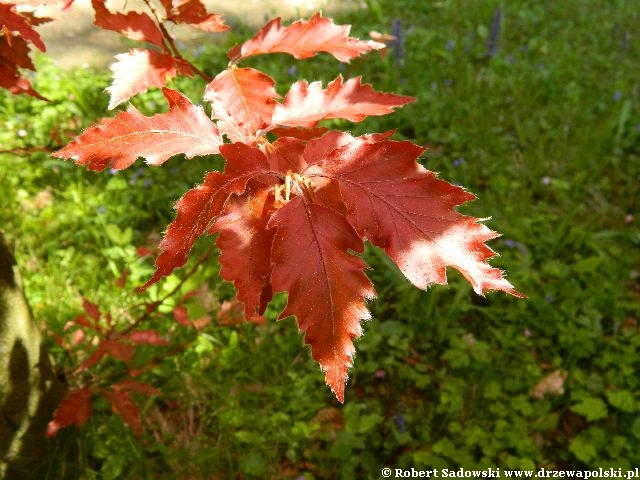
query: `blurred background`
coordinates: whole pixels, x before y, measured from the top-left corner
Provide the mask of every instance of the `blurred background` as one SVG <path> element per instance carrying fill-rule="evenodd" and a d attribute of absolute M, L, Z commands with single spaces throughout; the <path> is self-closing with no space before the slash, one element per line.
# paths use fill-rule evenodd
<path fill-rule="evenodd" d="M 178 38 L 183 54 L 211 76 L 227 66 L 226 50 L 251 36 L 260 23 L 288 3 L 287 15 L 307 17 L 320 6 L 339 23 L 352 24 L 353 37 L 386 37 L 389 49 L 342 65 L 326 54 L 300 62 L 282 54 L 246 61 L 277 79 L 280 94 L 298 79 L 330 81 L 338 75 L 360 76 L 378 90 L 416 96 L 418 101 L 389 116 L 354 124 L 333 120 L 329 126 L 359 133 L 396 129 L 396 136 L 429 147 L 420 162 L 445 180 L 468 188 L 479 198 L 459 210 L 482 219 L 503 236 L 489 243 L 500 255 L 491 260 L 528 299 L 523 300 L 495 293 L 479 298 L 457 272 L 449 271 L 450 284 L 420 291 L 411 286 L 377 248 L 365 253 L 379 298 L 369 304 L 374 318 L 365 323 L 342 406 L 333 397 L 292 319 L 274 321 L 286 300 L 278 296 L 268 308 L 266 324 L 250 324 L 233 314 L 233 286 L 219 280 L 216 258 L 197 268 L 180 292 L 196 292 L 185 303 L 190 319 L 205 319 L 200 329 L 186 328 L 175 321 L 170 302 L 150 326 L 179 344 L 158 359 L 157 351 L 136 351 L 137 361 L 149 364 L 140 378 L 163 392 L 143 403 L 143 434 L 137 438 L 104 399 L 96 398 L 92 417 L 84 427 L 65 429 L 51 443 L 48 455 L 66 455 L 66 478 L 269 478 L 273 479 L 380 478 L 381 468 L 626 469 L 640 466 L 640 43 L 640 9 L 634 0 L 492 1 L 369 0 L 336 2 L 233 2 L 245 9 L 234 12 L 221 2 L 208 2 L 210 12 L 222 11 L 233 29 L 229 34 Z M 153 272 L 152 251 L 173 216 L 173 203 L 221 162 L 214 158 L 174 158 L 158 169 L 139 162 L 127 171 L 92 173 L 36 150 L 57 149 L 108 112 L 109 63 L 68 23 L 57 32 L 41 30 L 52 56 L 37 56 L 38 72 L 29 79 L 49 103 L 0 91 L 0 208 L 0 227 L 14 243 L 33 313 L 45 335 L 54 364 L 62 371 L 75 368 L 85 352 L 71 354 L 56 342 L 69 321 L 81 313 L 83 296 L 123 323 L 142 301 L 133 291 Z M 166 110 L 161 93 L 155 88 L 131 102 L 147 115 Z M 107 58 L 134 45 L 112 32 L 102 32 Z M 172 84 L 200 104 L 205 82 L 179 79 Z M 189 266 L 152 289 L 149 298 L 158 298 L 177 285 Z M 122 375 L 123 367 L 114 360 L 96 367 L 103 377 Z M 194 259 L 212 243 L 211 237 L 198 242 Z M 64 45 L 69 40 L 84 51 L 84 57 Z"/>

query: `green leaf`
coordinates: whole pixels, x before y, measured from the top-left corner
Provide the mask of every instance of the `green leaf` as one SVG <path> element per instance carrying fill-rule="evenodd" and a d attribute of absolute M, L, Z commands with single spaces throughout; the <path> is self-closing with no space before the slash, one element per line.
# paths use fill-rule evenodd
<path fill-rule="evenodd" d="M 574 271 L 581 274 L 595 273 L 600 265 L 602 264 L 603 258 L 596 256 L 592 256 L 583 259 L 574 264 L 573 267 Z"/>
<path fill-rule="evenodd" d="M 241 470 L 246 474 L 259 476 L 263 475 L 266 471 L 267 467 L 267 463 L 263 456 L 259 453 L 255 451 L 251 451 L 246 454 L 242 455 L 240 462 Z"/>
<path fill-rule="evenodd" d="M 602 399 L 594 397 L 587 397 L 581 401 L 581 402 L 570 407 L 570 410 L 581 415 L 585 416 L 588 421 L 595 421 L 608 417 L 608 410 L 606 404 Z"/>
<path fill-rule="evenodd" d="M 571 442 L 569 449 L 579 460 L 585 463 L 589 462 L 596 457 L 597 453 L 597 448 L 592 442 L 588 435 L 579 435 L 574 438 Z"/>
<path fill-rule="evenodd" d="M 372 429 L 383 422 L 383 417 L 376 413 L 371 413 L 373 414 L 364 415 L 360 418 L 359 433 L 364 433 Z"/>
<path fill-rule="evenodd" d="M 124 231 L 120 229 L 117 225 L 113 224 L 107 224 L 105 227 L 105 233 L 109 239 L 113 244 L 122 246 L 127 245 L 131 243 L 133 237 L 133 233 L 131 227 L 127 227 Z"/>
<path fill-rule="evenodd" d="M 637 408 L 635 399 L 632 393 L 628 390 L 617 390 L 615 391 L 607 391 L 606 393 L 607 401 L 614 407 L 624 412 L 634 412 Z"/>
<path fill-rule="evenodd" d="M 257 433 L 250 431 L 245 430 L 241 430 L 234 433 L 234 435 L 239 442 L 246 444 L 254 444 L 260 441 L 260 437 Z"/>

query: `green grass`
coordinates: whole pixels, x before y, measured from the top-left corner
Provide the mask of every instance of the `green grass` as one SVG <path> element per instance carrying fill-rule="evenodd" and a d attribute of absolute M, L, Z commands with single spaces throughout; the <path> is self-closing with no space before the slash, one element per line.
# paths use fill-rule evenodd
<path fill-rule="evenodd" d="M 640 20 L 634 1 L 511 2 L 368 0 L 369 8 L 343 17 L 362 38 L 371 30 L 391 31 L 393 19 L 402 27 L 403 54 L 392 48 L 384 59 L 374 55 L 343 67 L 325 57 L 296 63 L 281 55 L 247 62 L 269 72 L 285 85 L 300 76 L 310 80 L 359 75 L 379 89 L 417 96 L 419 101 L 391 116 L 354 125 L 338 123 L 354 133 L 398 129 L 397 135 L 429 147 L 422 163 L 448 181 L 462 184 L 479 197 L 461 211 L 482 218 L 504 236 L 490 243 L 501 255 L 492 260 L 529 299 L 519 300 L 499 294 L 477 297 L 457 273 L 450 271 L 450 285 L 419 292 L 374 248 L 366 252 L 379 298 L 370 304 L 374 319 L 366 323 L 342 407 L 333 399 L 291 319 L 264 325 L 209 326 L 181 354 L 166 358 L 144 376 L 164 393 L 147 405 L 144 438 L 135 439 L 105 402 L 97 402 L 93 419 L 74 439 L 77 468 L 83 478 L 378 478 L 382 468 L 616 468 L 629 469 L 640 464 L 640 323 L 640 243 L 638 186 L 640 182 L 640 46 L 634 39 Z M 80 311 L 81 294 L 115 314 L 135 307 L 140 298 L 113 285 L 124 268 L 131 270 L 128 287 L 139 285 L 153 271 L 149 260 L 138 258 L 132 246 L 150 245 L 172 217 L 171 204 L 219 161 L 171 159 L 164 167 L 95 175 L 40 153 L 29 156 L 0 155 L 0 225 L 16 244 L 34 314 L 44 327 L 57 332 Z M 0 94 L 0 148 L 49 144 L 52 129 L 77 131 L 105 114 L 107 76 L 86 71 L 68 74 L 42 64 L 34 82 L 51 103 Z M 190 303 L 194 313 L 214 309 L 233 292 L 216 278 L 218 266 L 213 262 L 200 269 L 185 291 L 206 282 L 209 299 Z M 568 373 L 561 394 L 535 398 L 530 393 L 543 378 L 558 370 Z M 487 57 L 492 17 L 499 6 L 502 14 L 497 55 Z M 150 325 L 186 341 L 194 338 L 176 327 L 169 313 Z M 214 48 L 197 59 L 212 73 L 225 65 L 221 50 Z M 147 111 L 165 107 L 156 91 L 135 102 Z M 55 363 L 67 369 L 71 360 L 51 341 Z M 41 192 L 50 191 L 53 201 L 34 204 L 33 199 Z M 200 86 L 186 88 L 193 101 L 198 100 Z M 280 299 L 268 314 L 275 319 Z M 286 73 L 295 63 L 296 77 Z"/>

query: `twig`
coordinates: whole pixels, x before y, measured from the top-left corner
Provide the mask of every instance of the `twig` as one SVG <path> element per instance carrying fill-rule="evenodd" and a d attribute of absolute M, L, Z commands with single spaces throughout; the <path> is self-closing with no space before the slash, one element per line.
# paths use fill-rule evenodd
<path fill-rule="evenodd" d="M 183 57 L 175 43 L 173 38 L 164 25 L 160 16 L 154 4 L 149 0 L 144 0 L 145 3 L 154 17 L 159 28 L 160 29 L 169 48 L 165 44 L 165 49 L 175 58 L 188 64 L 191 69 L 208 83 L 212 81 L 212 78 L 202 71 L 195 65 L 185 58 Z"/>

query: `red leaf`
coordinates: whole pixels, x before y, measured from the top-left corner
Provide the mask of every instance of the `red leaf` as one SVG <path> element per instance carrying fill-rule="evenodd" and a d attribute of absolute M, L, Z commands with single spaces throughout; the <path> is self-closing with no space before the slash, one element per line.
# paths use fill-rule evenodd
<path fill-rule="evenodd" d="M 280 137 L 290 137 L 297 138 L 303 140 L 309 140 L 321 137 L 322 136 L 327 133 L 328 129 L 326 127 L 304 128 L 293 128 L 285 127 L 279 128 L 271 128 L 270 131 L 273 135 Z"/>
<path fill-rule="evenodd" d="M 83 327 L 92 329 L 96 328 L 93 322 L 89 322 L 85 316 L 84 315 L 80 315 L 67 323 L 64 328 L 64 331 L 66 331 L 70 328 L 76 325 Z"/>
<path fill-rule="evenodd" d="M 245 305 L 235 297 L 235 298 L 230 301 L 225 299 L 220 306 L 217 316 L 218 325 L 226 326 L 230 326 L 245 322 L 246 321 L 245 310 Z"/>
<path fill-rule="evenodd" d="M 188 311 L 186 307 L 181 305 L 177 305 L 173 310 L 173 314 L 175 321 L 184 326 L 191 326 L 188 315 Z"/>
<path fill-rule="evenodd" d="M 86 370 L 90 368 L 99 362 L 107 353 L 104 342 L 103 340 L 97 347 L 90 357 L 83 361 L 76 369 L 73 373 L 78 373 Z"/>
<path fill-rule="evenodd" d="M 212 172 L 207 175 L 203 184 L 187 192 L 176 204 L 177 214 L 176 218 L 169 226 L 160 246 L 163 251 L 156 261 L 157 268 L 155 274 L 141 289 L 145 289 L 159 280 L 163 276 L 169 275 L 174 269 L 184 265 L 195 240 L 206 232 L 211 233 L 211 228 L 216 217 L 220 215 L 225 204 L 230 195 L 243 193 L 249 180 L 268 172 L 268 163 L 266 157 L 259 150 L 241 143 L 220 146 L 220 151 L 227 160 L 224 173 Z"/>
<path fill-rule="evenodd" d="M 192 76 L 191 70 L 187 63 L 179 63 L 170 55 L 160 53 L 152 50 L 133 49 L 126 53 L 116 55 L 117 62 L 110 66 L 113 73 L 113 84 L 106 89 L 112 97 L 107 108 L 111 109 L 124 102 L 138 93 L 146 92 L 149 87 L 165 87 L 169 78 L 175 77 L 177 73 Z"/>
<path fill-rule="evenodd" d="M 100 313 L 99 306 L 96 304 L 92 303 L 85 298 L 83 298 L 83 308 L 88 315 L 94 320 L 94 325 L 97 326 L 100 317 Z"/>
<path fill-rule="evenodd" d="M 133 348 L 131 345 L 123 343 L 120 339 L 103 339 L 100 345 L 106 353 L 111 354 L 115 358 L 122 361 L 129 365 L 133 356 Z"/>
<path fill-rule="evenodd" d="M 106 8 L 104 0 L 92 0 L 92 5 L 95 11 L 95 17 L 94 24 L 99 27 L 117 32 L 133 40 L 149 42 L 164 48 L 164 37 L 161 31 L 151 17 L 144 13 L 133 12 L 129 12 L 125 14 L 119 13 L 112 13 Z"/>
<path fill-rule="evenodd" d="M 150 165 L 160 165 L 176 154 L 184 153 L 189 158 L 199 155 L 218 153 L 222 140 L 216 127 L 200 106 L 194 106 L 184 95 L 164 87 L 163 91 L 170 108 L 169 112 L 146 117 L 133 107 L 115 117 L 90 128 L 68 145 L 52 155 L 61 158 L 71 158 L 81 165 L 86 164 L 89 169 L 99 171 L 111 164 L 112 168 L 125 169 L 135 162 L 138 157 L 144 157 Z"/>
<path fill-rule="evenodd" d="M 318 13 L 307 21 L 297 21 L 287 27 L 282 27 L 280 18 L 276 18 L 265 25 L 256 35 L 239 46 L 234 47 L 229 51 L 228 56 L 234 63 L 253 55 L 272 53 L 287 53 L 298 59 L 310 58 L 320 52 L 326 52 L 343 62 L 347 62 L 372 50 L 376 50 L 386 48 L 383 43 L 371 41 L 364 41 L 349 37 L 350 26 L 343 26 L 335 25 L 331 19 L 325 18 Z"/>
<path fill-rule="evenodd" d="M 273 291 L 289 291 L 287 306 L 279 318 L 295 315 L 301 330 L 305 332 L 305 342 L 310 345 L 313 358 L 319 362 L 328 384 L 340 402 L 344 402 L 344 390 L 348 369 L 352 366 L 355 350 L 352 340 L 361 335 L 360 320 L 371 318 L 365 304 L 365 299 L 374 298 L 375 294 L 370 282 L 363 272 L 366 265 L 360 258 L 348 252 L 363 252 L 363 242 L 343 217 L 332 210 L 319 205 L 305 203 L 302 197 L 296 197 L 274 214 L 268 226 L 277 228 L 272 251 L 273 270 L 272 277 Z"/>
<path fill-rule="evenodd" d="M 66 396 L 55 411 L 54 416 L 47 426 L 46 437 L 50 438 L 56 435 L 59 430 L 74 423 L 78 428 L 85 424 L 91 415 L 91 391 L 88 387 L 80 390 L 72 390 L 68 392 Z"/>
<path fill-rule="evenodd" d="M 20 14 L 15 10 L 15 6 L 10 3 L 0 3 L 0 32 L 9 34 L 11 32 L 17 32 L 26 40 L 30 41 L 39 49 L 43 52 L 47 49 L 46 48 L 38 33 L 30 24 L 29 18 Z"/>
<path fill-rule="evenodd" d="M 297 138 L 287 137 L 277 139 L 273 144 L 264 144 L 265 153 L 268 159 L 270 167 L 273 170 L 285 174 L 290 171 L 295 172 L 300 172 L 306 168 L 307 164 L 304 157 L 305 145 L 302 141 Z"/>
<path fill-rule="evenodd" d="M 8 90 L 13 94 L 26 94 L 47 102 L 47 99 L 34 90 L 29 81 L 25 78 L 19 75 L 17 68 L 12 65 L 4 65 L 0 64 L 0 87 Z"/>
<path fill-rule="evenodd" d="M 213 117 L 218 119 L 218 127 L 233 142 L 241 141 L 248 143 L 253 140 L 256 132 L 270 123 L 272 114 L 276 104 L 275 99 L 279 97 L 274 87 L 275 83 L 271 77 L 255 69 L 233 67 L 222 72 L 216 76 L 214 80 L 207 85 L 205 92 L 204 100 L 212 102 Z"/>
<path fill-rule="evenodd" d="M 157 331 L 153 330 L 136 330 L 123 337 L 137 344 L 145 344 L 158 346 L 162 346 L 171 345 L 171 342 L 164 339 L 161 336 Z"/>
<path fill-rule="evenodd" d="M 304 159 L 307 165 L 317 164 L 323 162 L 330 153 L 339 148 L 346 145 L 365 144 L 375 143 L 388 138 L 393 135 L 394 131 L 374 134 L 369 134 L 358 137 L 354 137 L 348 133 L 339 131 L 331 131 L 321 138 L 315 139 L 308 142 L 304 151 Z"/>
<path fill-rule="evenodd" d="M 153 251 L 150 249 L 146 247 L 141 246 L 136 248 L 136 253 L 139 257 L 143 257 L 153 255 Z"/>
<path fill-rule="evenodd" d="M 205 6 L 198 0 L 161 0 L 167 12 L 167 19 L 176 23 L 183 23 L 208 32 L 220 32 L 229 30 L 231 28 L 224 24 L 224 18 L 220 15 L 207 13 Z"/>
<path fill-rule="evenodd" d="M 271 123 L 275 125 L 294 127 L 312 127 L 321 120 L 341 118 L 354 122 L 358 122 L 369 116 L 385 115 L 393 112 L 394 108 L 416 100 L 415 98 L 387 93 L 377 92 L 368 84 L 363 85 L 360 78 L 352 78 L 343 83 L 340 75 L 323 90 L 321 82 L 312 82 L 310 85 L 304 80 L 295 83 L 288 92 L 283 103 L 276 106 Z"/>
<path fill-rule="evenodd" d="M 125 288 L 127 279 L 131 272 L 127 269 L 124 269 L 120 275 L 114 282 L 114 283 L 117 287 L 122 289 Z"/>
<path fill-rule="evenodd" d="M 498 236 L 477 219 L 460 214 L 453 208 L 475 198 L 471 193 L 437 178 L 435 174 L 421 167 L 416 161 L 424 149 L 409 142 L 395 142 L 386 140 L 375 143 L 356 142 L 333 151 L 324 162 L 324 172 L 337 181 L 347 210 L 347 218 L 361 237 L 384 249 L 409 280 L 419 288 L 426 289 L 431 283 L 446 284 L 446 267 L 450 266 L 460 271 L 479 295 L 488 290 L 501 290 L 515 296 L 522 297 L 503 276 L 500 270 L 489 266 L 486 261 L 496 254 L 484 242 Z"/>
<path fill-rule="evenodd" d="M 148 384 L 144 383 L 128 378 L 113 385 L 113 391 L 125 391 L 142 394 L 149 396 L 160 395 L 161 392 L 156 388 Z"/>
<path fill-rule="evenodd" d="M 26 68 L 35 71 L 35 67 L 29 55 L 30 51 L 30 48 L 26 40 L 25 40 L 20 36 L 12 36 L 0 35 L 0 64 L 6 64 L 21 68 Z"/>
<path fill-rule="evenodd" d="M 217 244 L 220 250 L 221 278 L 233 282 L 238 292 L 237 299 L 245 304 L 244 316 L 248 319 L 263 313 L 272 295 L 269 276 L 271 271 L 271 262 L 268 253 L 271 249 L 273 231 L 266 231 L 266 225 L 273 210 L 273 189 L 265 188 L 254 193 L 231 197 L 225 206 L 224 213 L 216 219 L 212 231 L 219 233 Z"/>
<path fill-rule="evenodd" d="M 70 338 L 71 343 L 73 346 L 77 346 L 82 343 L 83 343 L 86 338 L 86 335 L 84 331 L 79 329 L 73 332 Z"/>
<path fill-rule="evenodd" d="M 124 422 L 132 429 L 133 433 L 137 436 L 141 436 L 141 421 L 139 411 L 136 405 L 132 401 L 127 391 L 119 389 L 115 391 L 101 391 L 102 394 L 111 404 L 113 412 L 121 416 Z"/>

